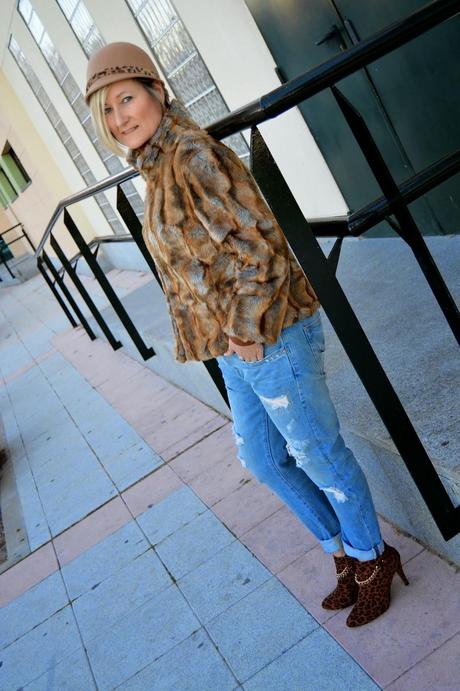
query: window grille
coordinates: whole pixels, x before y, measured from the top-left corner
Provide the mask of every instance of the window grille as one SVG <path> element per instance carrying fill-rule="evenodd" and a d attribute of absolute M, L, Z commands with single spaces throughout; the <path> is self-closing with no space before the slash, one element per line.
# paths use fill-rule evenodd
<path fill-rule="evenodd" d="M 229 110 L 198 51 L 170 0 L 126 0 L 136 21 L 146 38 L 154 56 L 175 96 L 184 104 L 191 116 L 200 126 L 205 127 L 228 114 Z M 239 133 L 222 140 L 231 147 L 247 165 L 249 161 L 249 150 L 245 138 Z"/>
<path fill-rule="evenodd" d="M 0 168 L 8 180 L 17 195 L 23 192 L 28 186 L 31 180 L 18 157 L 8 142 L 5 143 L 3 153 L 0 157 Z"/>
<path fill-rule="evenodd" d="M 74 162 L 87 185 L 95 184 L 96 180 L 87 163 L 79 151 L 74 141 L 53 105 L 52 105 L 35 73 L 15 38 L 11 35 L 9 43 L 9 50 L 44 110 L 59 137 L 69 153 L 70 153 Z M 104 194 L 99 194 L 96 198 L 103 213 L 115 233 L 125 233 L 124 229 L 121 223 L 116 216 L 114 211 Z M 74 152 L 78 152 L 76 156 Z"/>
<path fill-rule="evenodd" d="M 118 173 L 125 168 L 117 156 L 109 152 L 98 140 L 90 115 L 89 110 L 79 87 L 61 56 L 56 49 L 49 35 L 45 30 L 41 21 L 30 0 L 18 0 L 18 7 L 19 12 L 29 28 L 37 44 L 75 113 L 94 146 L 99 156 L 110 174 Z M 70 12 L 72 26 L 77 37 L 84 35 L 84 40 L 94 27 L 92 20 L 82 0 L 67 0 L 61 4 Z M 122 185 L 124 191 L 138 216 L 142 218 L 144 210 L 144 203 L 131 181 Z M 99 42 L 95 47 L 97 48 L 104 44 L 98 30 L 92 32 Z M 119 222 L 118 227 L 124 232 L 123 227 Z M 112 215 L 116 218 L 115 211 Z"/>

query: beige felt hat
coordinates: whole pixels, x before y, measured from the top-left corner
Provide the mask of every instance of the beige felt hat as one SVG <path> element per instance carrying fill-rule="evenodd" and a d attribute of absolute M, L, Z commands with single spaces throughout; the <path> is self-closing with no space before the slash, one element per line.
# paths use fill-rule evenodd
<path fill-rule="evenodd" d="M 105 46 L 92 55 L 88 63 L 87 72 L 87 81 L 85 99 L 88 104 L 91 95 L 102 87 L 128 78 L 148 77 L 161 82 L 160 76 L 150 56 L 140 47 L 126 42 L 114 42 Z"/>

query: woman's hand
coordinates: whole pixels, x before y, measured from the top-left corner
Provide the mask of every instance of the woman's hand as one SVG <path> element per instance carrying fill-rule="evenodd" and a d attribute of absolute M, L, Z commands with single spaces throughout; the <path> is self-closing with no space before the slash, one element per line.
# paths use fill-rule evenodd
<path fill-rule="evenodd" d="M 264 355 L 264 351 L 263 344 L 252 342 L 244 342 L 234 337 L 229 337 L 229 346 L 224 355 L 227 356 L 231 355 L 235 353 L 243 360 L 249 362 L 257 361 L 263 359 Z"/>

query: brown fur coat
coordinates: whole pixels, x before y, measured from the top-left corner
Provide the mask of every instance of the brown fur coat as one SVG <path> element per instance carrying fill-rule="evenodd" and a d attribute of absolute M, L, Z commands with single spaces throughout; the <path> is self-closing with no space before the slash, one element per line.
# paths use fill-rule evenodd
<path fill-rule="evenodd" d="M 181 103 L 175 99 L 163 116 L 160 126 L 149 142 L 139 149 L 129 152 L 128 162 L 141 172 L 147 184 L 143 237 L 158 269 L 170 310 L 176 341 L 176 358 L 181 362 L 188 360 L 204 360 L 223 354 L 227 349 L 229 335 L 243 340 L 274 344 L 282 328 L 314 312 L 319 306 L 318 299 L 287 245 L 286 239 L 247 168 L 233 151 L 209 135 L 190 119 Z"/>

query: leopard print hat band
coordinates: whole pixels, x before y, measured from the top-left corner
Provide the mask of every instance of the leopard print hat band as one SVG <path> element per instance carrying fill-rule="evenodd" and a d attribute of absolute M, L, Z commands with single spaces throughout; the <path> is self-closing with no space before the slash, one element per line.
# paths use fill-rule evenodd
<path fill-rule="evenodd" d="M 88 63 L 87 72 L 87 81 L 85 99 L 88 104 L 91 95 L 102 87 L 128 78 L 143 77 L 149 77 L 160 82 L 161 78 L 150 56 L 141 47 L 125 42 L 114 42 L 105 46 L 92 55 Z"/>

